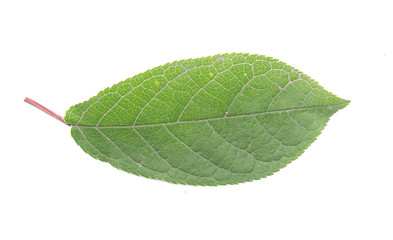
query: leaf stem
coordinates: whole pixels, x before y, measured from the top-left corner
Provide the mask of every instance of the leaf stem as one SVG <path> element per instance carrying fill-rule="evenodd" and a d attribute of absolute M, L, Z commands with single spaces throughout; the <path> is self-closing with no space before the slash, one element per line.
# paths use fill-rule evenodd
<path fill-rule="evenodd" d="M 51 110 L 47 108 L 33 100 L 27 97 L 23 100 L 27 103 L 28 103 L 33 106 L 44 112 L 54 118 L 67 125 L 69 125 L 65 123 L 65 122 L 63 117 L 57 114 Z"/>

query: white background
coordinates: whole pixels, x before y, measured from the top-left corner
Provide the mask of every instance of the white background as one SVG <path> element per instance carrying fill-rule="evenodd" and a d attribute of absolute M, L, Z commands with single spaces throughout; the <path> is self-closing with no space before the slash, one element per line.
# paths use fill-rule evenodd
<path fill-rule="evenodd" d="M 393 166 L 392 147 L 393 27 L 392 7 L 388 1 L 181 1 L 0 1 L 0 102 L 1 106 L 0 199 L 0 239 L 273 239 L 393 239 Z M 23 102 L 24 97 L 30 97 L 62 115 L 72 105 L 88 99 L 103 89 L 129 77 L 166 62 L 227 52 L 244 52 L 273 56 L 301 70 L 316 80 L 328 90 L 343 98 L 353 100 L 349 106 L 335 114 L 316 142 L 297 160 L 274 175 L 256 182 L 224 187 L 196 187 L 171 184 L 135 176 L 116 169 L 85 154 L 71 138 L 69 128 Z"/>

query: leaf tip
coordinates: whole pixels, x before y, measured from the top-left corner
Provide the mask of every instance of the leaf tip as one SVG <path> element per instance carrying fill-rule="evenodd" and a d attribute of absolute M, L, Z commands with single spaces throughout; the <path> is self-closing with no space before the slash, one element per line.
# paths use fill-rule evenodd
<path fill-rule="evenodd" d="M 349 100 L 343 99 L 342 106 L 341 108 L 345 108 L 347 106 L 351 103 L 351 100 Z"/>

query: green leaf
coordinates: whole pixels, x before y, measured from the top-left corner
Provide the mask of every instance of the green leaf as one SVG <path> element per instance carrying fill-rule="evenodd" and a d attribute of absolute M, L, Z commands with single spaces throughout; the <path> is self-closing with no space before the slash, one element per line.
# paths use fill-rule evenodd
<path fill-rule="evenodd" d="M 350 102 L 342 99 L 327 91 L 306 75 L 286 64 L 275 59 L 259 55 L 237 54 L 223 54 L 210 57 L 184 60 L 166 64 L 144 72 L 108 88 L 89 100 L 71 107 L 66 114 L 64 121 L 72 126 L 71 133 L 78 145 L 88 154 L 117 168 L 134 174 L 175 183 L 195 185 L 216 185 L 233 184 L 255 180 L 272 174 L 297 158 L 316 138 L 334 113 Z"/>

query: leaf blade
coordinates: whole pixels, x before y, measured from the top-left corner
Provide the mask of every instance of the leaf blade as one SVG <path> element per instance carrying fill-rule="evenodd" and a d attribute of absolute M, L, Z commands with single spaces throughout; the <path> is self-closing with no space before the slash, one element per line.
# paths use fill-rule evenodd
<path fill-rule="evenodd" d="M 72 126 L 72 136 L 85 152 L 98 159 L 108 162 L 117 168 L 142 176 L 178 183 L 196 185 L 210 185 L 233 184 L 259 179 L 270 175 L 298 157 L 315 139 L 326 124 L 330 116 L 350 103 L 326 91 L 314 81 L 299 71 L 277 60 L 256 55 L 238 54 L 225 54 L 212 57 L 185 60 L 161 66 L 129 79 L 103 91 L 88 101 L 71 107 L 67 112 L 65 121 Z"/>

